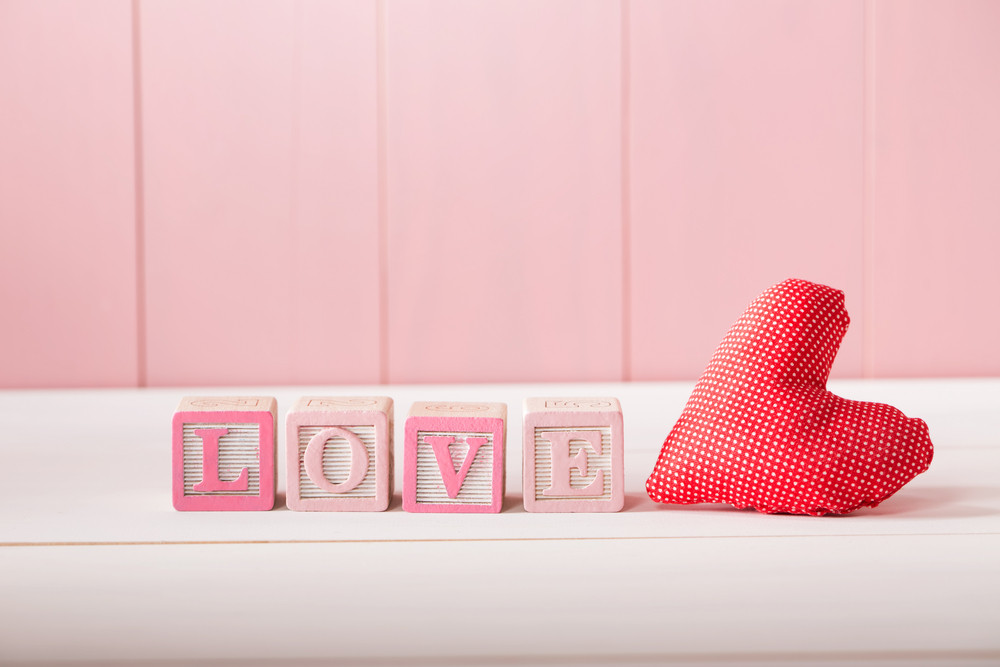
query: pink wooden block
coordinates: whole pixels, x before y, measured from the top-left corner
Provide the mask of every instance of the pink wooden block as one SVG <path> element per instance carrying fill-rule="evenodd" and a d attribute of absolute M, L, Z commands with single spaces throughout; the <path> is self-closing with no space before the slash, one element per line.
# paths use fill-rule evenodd
<path fill-rule="evenodd" d="M 417 402 L 411 407 L 405 426 L 403 508 L 410 512 L 473 513 L 499 513 L 502 508 L 505 486 L 505 443 L 507 406 L 501 403 Z"/>
<path fill-rule="evenodd" d="M 293 405 L 286 418 L 287 493 L 286 504 L 289 509 L 303 511 L 383 511 L 388 508 L 393 492 L 393 400 L 387 397 L 302 397 Z"/>
<path fill-rule="evenodd" d="M 527 398 L 524 403 L 523 430 L 523 484 L 525 509 L 530 512 L 618 512 L 624 507 L 623 421 L 619 400 L 613 398 Z"/>
<path fill-rule="evenodd" d="M 274 507 L 276 480 L 276 430 L 277 401 L 271 397 L 185 397 L 173 417 L 173 503 L 176 510 L 215 510 L 219 511 L 270 510 Z"/>

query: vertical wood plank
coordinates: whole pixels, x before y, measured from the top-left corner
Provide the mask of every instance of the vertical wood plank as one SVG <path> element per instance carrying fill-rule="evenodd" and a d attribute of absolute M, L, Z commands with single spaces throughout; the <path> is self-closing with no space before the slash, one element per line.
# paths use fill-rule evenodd
<path fill-rule="evenodd" d="M 875 4 L 875 150 L 874 187 L 872 364 L 876 376 L 965 375 L 995 375 L 1000 373 L 1000 311 L 997 307 L 1000 269 L 996 251 L 1000 244 L 1000 104 L 1000 5 L 994 2 L 969 0 L 916 2 L 881 1 Z"/>
<path fill-rule="evenodd" d="M 380 320 L 377 136 L 376 11 L 374 2 L 351 0 L 301 0 L 298 16 L 297 105 L 293 191 L 296 203 L 294 230 L 296 238 L 293 293 L 296 324 L 290 332 L 295 383 L 378 382 L 380 369 Z"/>
<path fill-rule="evenodd" d="M 378 310 L 377 267 L 374 7 L 364 3 L 184 1 L 148 1 L 142 4 L 143 83 L 149 380 L 151 384 L 364 382 L 378 380 Z"/>
<path fill-rule="evenodd" d="M 131 14 L 128 0 L 76 2 L 4 0 L 0 5 L 0 313 L 0 387 L 43 387 L 134 386 L 137 381 L 136 281 Z"/>
<path fill-rule="evenodd" d="M 455 1 L 387 2 L 387 144 L 389 380 L 396 382 L 619 379 L 622 373 L 620 139 L 620 6 L 608 0 L 491 3 Z"/>
<path fill-rule="evenodd" d="M 771 285 L 792 276 L 843 288 L 853 322 L 833 370 L 835 375 L 861 375 L 863 314 L 863 8 L 861 2 L 776 0 L 747 3 L 737 0 L 678 1 L 631 0 L 630 60 L 631 194 L 632 378 L 637 380 L 695 378 L 703 371 L 722 336 L 752 298 Z"/>

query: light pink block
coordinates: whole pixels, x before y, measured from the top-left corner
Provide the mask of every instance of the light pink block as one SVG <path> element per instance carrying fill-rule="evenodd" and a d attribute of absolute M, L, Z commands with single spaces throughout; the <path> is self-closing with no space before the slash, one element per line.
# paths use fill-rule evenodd
<path fill-rule="evenodd" d="M 410 512 L 471 513 L 498 513 L 502 509 L 505 487 L 505 447 L 507 406 L 501 403 L 417 402 L 411 407 L 405 426 L 403 508 Z"/>
<path fill-rule="evenodd" d="M 276 431 L 277 401 L 271 397 L 185 397 L 173 417 L 172 435 L 173 459 L 173 502 L 175 509 L 183 511 L 197 510 L 212 511 L 270 510 L 274 506 L 276 482 Z"/>
<path fill-rule="evenodd" d="M 287 415 L 286 423 L 287 491 L 286 504 L 289 509 L 301 511 L 383 511 L 388 508 L 393 492 L 393 400 L 387 397 L 303 397 L 297 401 Z"/>
<path fill-rule="evenodd" d="M 524 403 L 523 426 L 523 484 L 525 509 L 530 512 L 618 512 L 624 504 L 623 421 L 620 402 L 614 398 L 527 398 Z"/>

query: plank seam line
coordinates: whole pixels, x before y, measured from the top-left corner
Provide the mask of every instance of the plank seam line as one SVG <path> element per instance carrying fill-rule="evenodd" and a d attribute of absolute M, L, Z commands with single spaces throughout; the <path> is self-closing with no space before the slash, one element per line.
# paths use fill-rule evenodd
<path fill-rule="evenodd" d="M 136 345 L 136 383 L 138 387 L 146 387 L 148 383 L 148 363 L 147 340 L 145 231 L 144 164 L 143 135 L 141 29 L 140 0 L 132 0 L 131 5 L 132 38 L 133 126 L 134 175 L 133 180 L 134 198 L 135 264 Z"/>
<path fill-rule="evenodd" d="M 99 546 L 178 546 L 261 545 L 362 544 L 452 543 L 517 542 L 628 541 L 720 540 L 741 539 L 745 540 L 764 539 L 853 538 L 949 537 L 976 536 L 998 536 L 1000 532 L 968 532 L 964 533 L 940 533 L 852 534 L 848 533 L 795 535 L 770 534 L 766 535 L 705 535 L 683 536 L 593 536 L 578 537 L 470 538 L 355 539 L 277 540 L 237 540 L 141 541 L 18 542 L 0 543 L 0 547 L 76 547 Z"/>
<path fill-rule="evenodd" d="M 389 304 L 389 216 L 388 211 L 387 80 L 387 11 L 386 0 L 377 0 L 375 5 L 376 39 L 376 175 L 378 266 L 379 338 L 378 382 L 383 385 L 390 383 Z"/>
<path fill-rule="evenodd" d="M 622 0 L 620 19 L 620 58 L 621 96 L 620 103 L 621 123 L 620 146 L 621 209 L 622 277 L 621 295 L 622 301 L 622 341 L 621 376 L 623 381 L 628 382 L 632 380 L 632 343 L 631 244 L 631 121 L 631 55 L 630 34 L 631 12 L 630 0 Z"/>
<path fill-rule="evenodd" d="M 874 0 L 865 0 L 863 6 L 862 29 L 863 34 L 862 83 L 862 279 L 863 300 L 862 309 L 862 377 L 871 378 L 875 376 L 874 323 L 875 311 L 875 260 L 874 201 L 876 158 L 874 138 L 876 93 L 875 84 L 875 15 Z"/>

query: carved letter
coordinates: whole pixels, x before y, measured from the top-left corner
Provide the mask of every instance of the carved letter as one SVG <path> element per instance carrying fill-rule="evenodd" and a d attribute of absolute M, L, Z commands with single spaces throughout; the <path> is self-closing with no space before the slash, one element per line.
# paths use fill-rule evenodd
<path fill-rule="evenodd" d="M 552 471 L 551 486 L 541 492 L 543 496 L 600 496 L 603 490 L 604 478 L 604 469 L 598 469 L 592 482 L 585 487 L 571 487 L 570 482 L 571 469 L 575 467 L 584 478 L 588 476 L 588 452 L 584 447 L 573 457 L 569 457 L 569 444 L 571 440 L 583 440 L 588 442 L 598 457 L 602 454 L 601 434 L 597 431 L 548 431 L 540 435 L 551 443 Z"/>
<path fill-rule="evenodd" d="M 304 455 L 304 466 L 309 478 L 321 489 L 330 493 L 345 493 L 357 487 L 367 474 L 369 466 L 368 452 L 364 444 L 357 435 L 347 429 L 336 427 L 332 427 L 321 431 L 314 436 L 307 445 Z M 338 484 L 331 483 L 325 476 L 323 472 L 323 454 L 329 440 L 335 437 L 343 438 L 347 441 L 351 449 L 351 461 L 349 474 L 346 480 Z"/>
<path fill-rule="evenodd" d="M 456 439 L 452 436 L 427 436 L 425 441 L 429 442 L 434 452 L 447 494 L 452 499 L 456 498 L 470 468 L 480 447 L 488 441 L 486 437 L 467 437 L 465 441 L 469 448 L 466 454 L 465 459 L 458 472 L 455 470 L 449 446 Z"/>
<path fill-rule="evenodd" d="M 223 481 L 219 479 L 219 439 L 228 433 L 228 428 L 198 429 L 194 430 L 195 434 L 202 438 L 203 454 L 203 477 L 201 481 L 193 485 L 193 490 L 199 492 L 230 492 L 245 491 L 249 490 L 248 468 L 244 467 L 236 479 L 231 481 Z"/>

